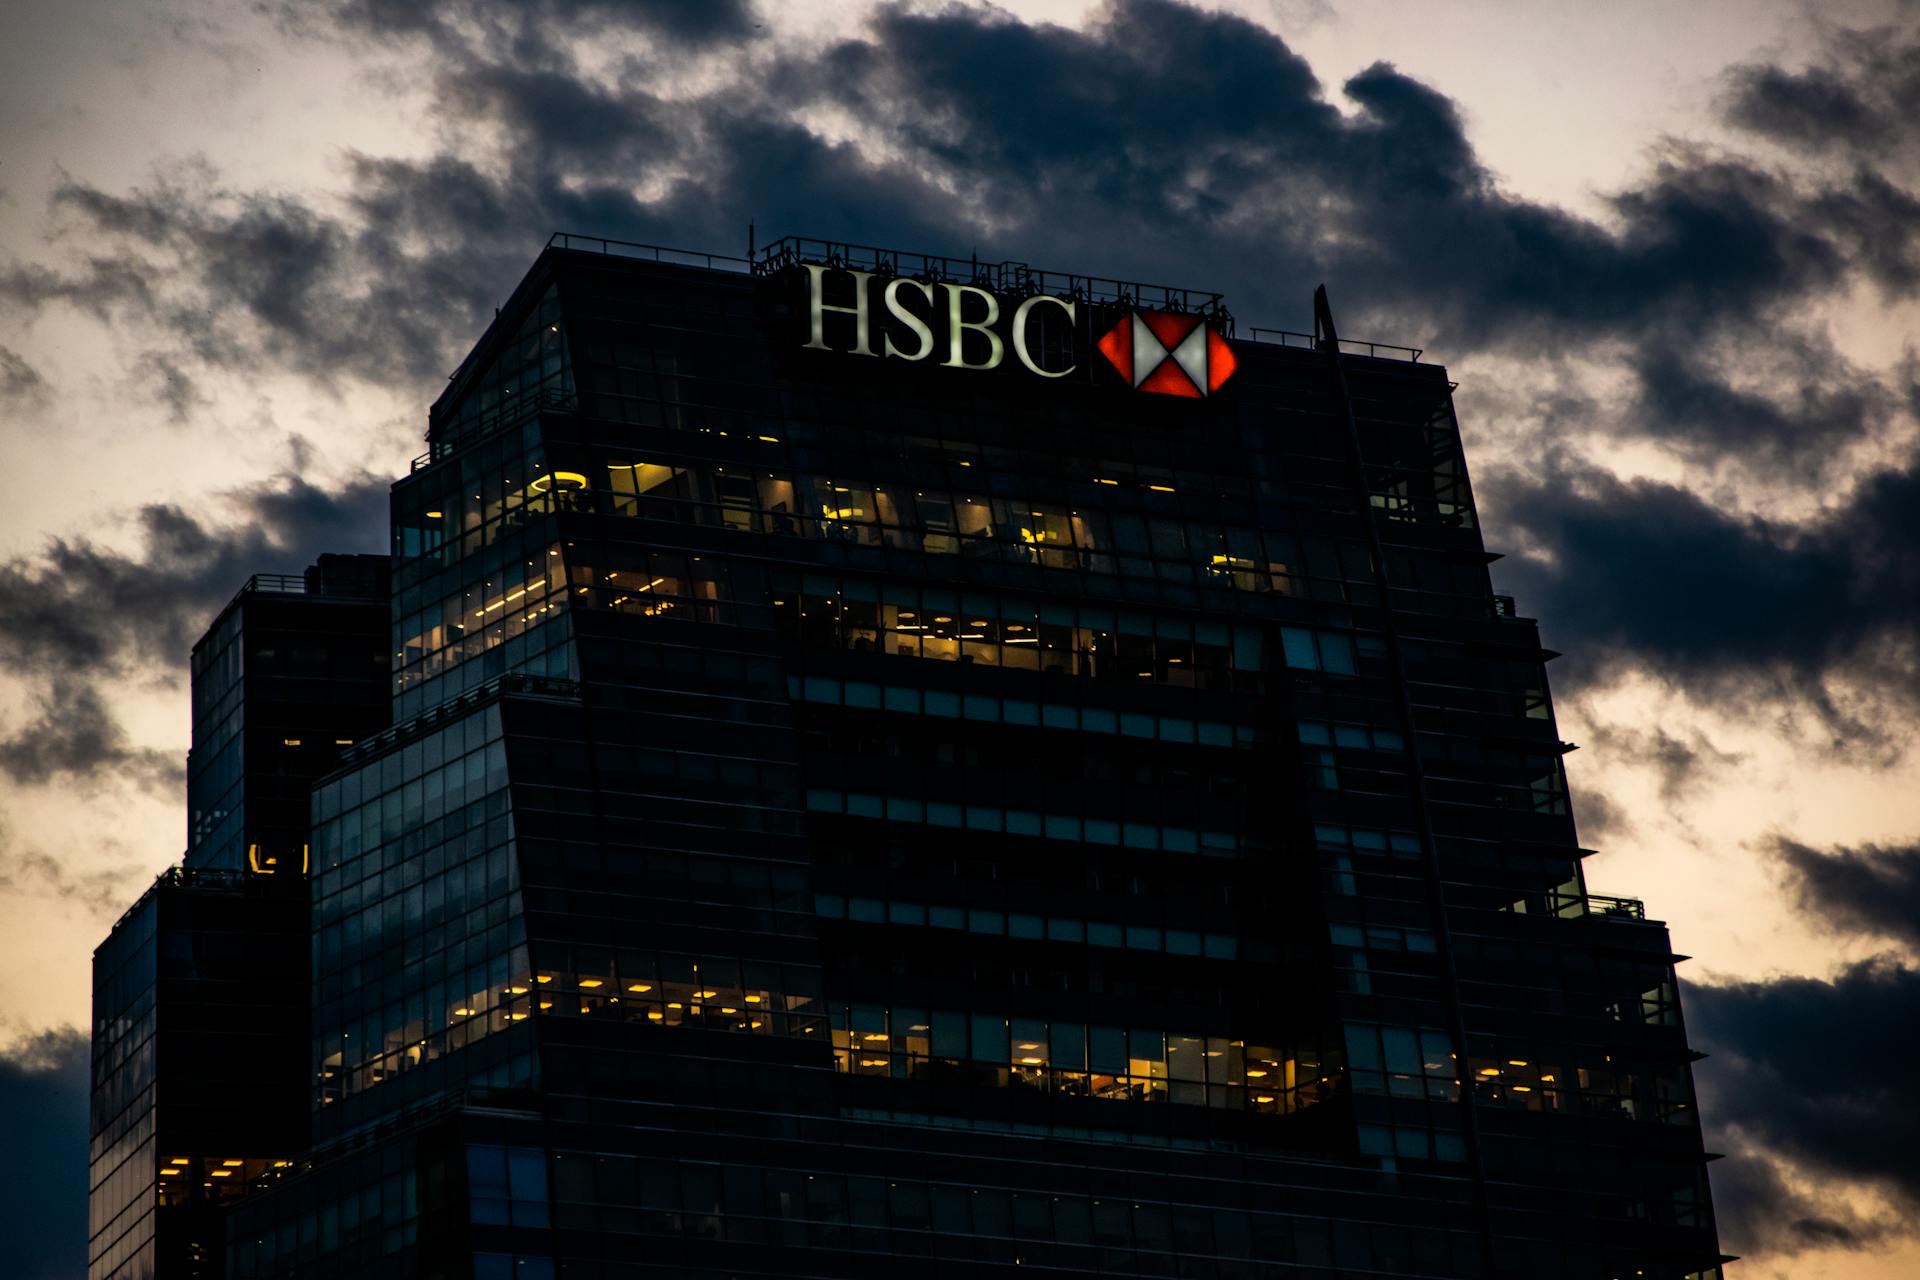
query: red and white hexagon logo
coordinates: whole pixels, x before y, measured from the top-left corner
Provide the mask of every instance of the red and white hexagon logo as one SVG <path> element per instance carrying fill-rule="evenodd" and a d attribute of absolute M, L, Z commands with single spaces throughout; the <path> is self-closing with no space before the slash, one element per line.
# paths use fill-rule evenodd
<path fill-rule="evenodd" d="M 1097 349 L 1135 389 L 1145 392 L 1201 399 L 1218 390 L 1235 372 L 1238 362 L 1228 342 L 1198 315 L 1134 309 L 1097 341 Z"/>

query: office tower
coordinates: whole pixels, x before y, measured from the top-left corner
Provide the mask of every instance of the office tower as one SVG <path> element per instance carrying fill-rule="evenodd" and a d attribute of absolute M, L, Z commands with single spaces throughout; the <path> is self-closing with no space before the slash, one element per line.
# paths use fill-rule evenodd
<path fill-rule="evenodd" d="M 303 863 L 311 782 L 334 768 L 341 748 L 387 724 L 387 557 L 324 555 L 302 576 L 254 576 L 218 616 L 192 654 L 193 746 L 187 771 L 192 828 L 183 866 L 165 872 L 116 925 L 95 955 L 89 1273 L 92 1277 L 216 1277 L 225 1273 L 221 1211 L 277 1162 L 290 1161 L 309 1145 L 310 926 Z"/>
<path fill-rule="evenodd" d="M 429 451 L 393 489 L 393 728 L 355 746 L 313 790 L 312 1147 L 228 1211 L 232 1276 L 656 1277 L 1013 1275 L 1678 1277 L 1718 1273 L 1718 1257 L 1668 936 L 1635 902 L 1586 893 L 1537 628 L 1492 591 L 1445 371 L 1405 349 L 1341 341 L 1321 295 L 1311 336 L 1238 327 L 1217 294 L 789 238 L 744 261 L 556 237 L 429 413 Z"/>
<path fill-rule="evenodd" d="M 390 716 L 384 636 L 388 621 L 389 563 L 385 556 L 323 554 L 301 575 L 256 575 L 216 618 L 192 651 L 192 744 L 188 761 L 189 825 L 185 866 L 266 872 L 293 870 L 306 854 L 311 783 L 336 767 L 340 749 L 386 726 Z"/>

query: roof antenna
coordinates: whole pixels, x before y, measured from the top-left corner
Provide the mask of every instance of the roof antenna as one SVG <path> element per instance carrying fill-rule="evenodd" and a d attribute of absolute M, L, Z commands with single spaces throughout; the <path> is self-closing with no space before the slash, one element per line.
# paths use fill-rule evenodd
<path fill-rule="evenodd" d="M 750 220 L 748 229 L 747 252 L 747 258 L 750 264 L 755 255 L 755 224 Z"/>
<path fill-rule="evenodd" d="M 1316 289 L 1314 296 L 1314 335 L 1317 344 L 1324 348 L 1338 349 L 1338 339 L 1325 284 L 1320 284 Z"/>

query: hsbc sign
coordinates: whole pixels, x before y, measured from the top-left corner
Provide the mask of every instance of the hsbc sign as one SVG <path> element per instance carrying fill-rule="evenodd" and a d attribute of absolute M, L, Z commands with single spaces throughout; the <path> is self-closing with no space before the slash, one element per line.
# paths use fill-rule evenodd
<path fill-rule="evenodd" d="M 1238 367 L 1231 345 L 1200 316 L 1148 310 L 1131 310 L 1096 342 L 1097 350 L 1138 391 L 1200 399 L 1219 389 Z"/>
<path fill-rule="evenodd" d="M 1050 380 L 1102 381 L 1143 393 L 1203 400 L 1219 390 L 1238 367 L 1231 345 L 1205 315 L 1090 303 L 1043 292 L 1010 298 L 975 284 L 881 276 L 877 272 L 802 262 L 806 291 L 804 349 L 978 371 L 1002 370 Z"/>

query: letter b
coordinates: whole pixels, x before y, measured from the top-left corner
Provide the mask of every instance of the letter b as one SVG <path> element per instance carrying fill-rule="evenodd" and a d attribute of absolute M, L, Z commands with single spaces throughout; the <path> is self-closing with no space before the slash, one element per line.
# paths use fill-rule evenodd
<path fill-rule="evenodd" d="M 1000 337 L 990 328 L 999 318 L 999 306 L 996 298 L 986 290 L 971 285 L 944 283 L 941 287 L 948 293 L 949 359 L 943 362 L 944 366 L 973 369 L 993 369 L 1000 364 L 1004 356 L 1004 345 Z M 984 363 L 970 363 L 964 357 L 964 339 L 967 330 L 979 331 L 989 342 L 990 356 Z M 971 322 L 963 320 L 963 301 L 968 293 L 980 297 L 987 305 L 984 319 Z"/>

